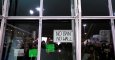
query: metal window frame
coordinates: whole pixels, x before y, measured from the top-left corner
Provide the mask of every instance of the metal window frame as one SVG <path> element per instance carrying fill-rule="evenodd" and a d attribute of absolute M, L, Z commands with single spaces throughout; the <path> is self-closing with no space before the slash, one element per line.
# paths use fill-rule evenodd
<path fill-rule="evenodd" d="M 82 15 L 81 4 L 81 0 L 73 0 L 74 2 L 74 6 L 73 4 L 74 8 L 74 11 L 73 11 L 75 15 L 73 16 L 43 16 L 43 0 L 40 0 L 40 9 L 41 7 L 40 12 L 40 16 L 8 16 L 8 10 L 10 2 L 9 1 L 11 0 L 4 0 L 3 10 L 2 12 L 2 16 L 0 16 L 0 19 L 2 19 L 1 22 L 0 37 L 0 60 L 1 60 L 2 54 L 3 45 L 4 41 L 5 27 L 5 25 L 6 21 L 11 20 L 17 20 L 15 19 L 24 20 L 28 20 L 26 21 L 33 19 L 33 21 L 36 19 L 40 20 L 39 21 L 39 26 L 38 33 L 39 31 L 38 35 L 39 33 L 38 44 L 39 44 L 38 47 L 38 55 L 37 60 L 40 60 L 41 48 L 41 44 L 42 30 L 42 21 L 45 20 L 50 20 L 48 19 L 52 20 L 56 19 L 57 20 L 63 20 L 70 19 L 74 21 L 75 23 L 75 28 L 74 26 L 75 31 L 75 35 L 74 38 L 75 36 L 76 46 L 76 50 L 75 48 L 76 52 L 76 60 L 81 60 L 81 30 L 82 20 L 85 19 L 93 19 L 91 20 L 95 19 L 99 20 L 97 19 L 104 19 L 102 20 L 106 19 L 110 19 L 112 24 L 111 25 L 113 34 L 111 35 L 114 37 L 113 40 L 115 42 L 115 36 L 114 38 L 115 34 L 115 26 L 113 25 L 115 20 L 112 19 L 115 19 L 115 16 L 113 16 L 111 1 L 112 0 L 108 0 L 108 5 L 109 9 L 108 7 L 110 14 L 110 16 L 82 16 L 81 13 Z M 114 52 L 115 50 L 115 43 L 114 44 Z"/>
<path fill-rule="evenodd" d="M 114 55 L 115 53 L 115 27 L 114 23 L 115 25 L 114 20 L 112 17 L 111 19 L 110 22 L 111 20 L 111 25 L 112 35 L 114 48 Z M 108 4 L 109 12 L 110 16 L 113 16 L 113 12 L 112 5 L 112 0 L 108 0 Z"/>
<path fill-rule="evenodd" d="M 2 11 L 2 16 L 3 16 L 1 23 L 0 36 L 0 60 L 2 59 L 2 54 L 4 41 L 5 29 L 6 25 L 5 22 L 6 24 L 6 19 L 3 17 L 7 16 L 8 16 L 8 12 L 9 4 L 9 0 L 5 0 L 4 3 Z"/>

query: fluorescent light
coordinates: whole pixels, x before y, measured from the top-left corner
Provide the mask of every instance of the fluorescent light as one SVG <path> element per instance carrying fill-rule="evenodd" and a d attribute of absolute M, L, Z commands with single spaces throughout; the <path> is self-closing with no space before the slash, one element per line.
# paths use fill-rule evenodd
<path fill-rule="evenodd" d="M 29 11 L 32 16 L 34 13 L 34 12 L 35 11 L 31 10 Z"/>
<path fill-rule="evenodd" d="M 56 43 L 59 45 L 62 43 L 58 42 Z"/>
<path fill-rule="evenodd" d="M 38 7 L 34 9 L 38 10 L 36 11 L 40 11 L 40 7 Z"/>
<path fill-rule="evenodd" d="M 86 35 L 88 33 L 83 33 Z"/>
<path fill-rule="evenodd" d="M 60 54 L 61 50 L 61 49 L 59 49 L 58 51 Z"/>
<path fill-rule="evenodd" d="M 88 25 L 84 24 L 83 24 L 84 27 Z"/>

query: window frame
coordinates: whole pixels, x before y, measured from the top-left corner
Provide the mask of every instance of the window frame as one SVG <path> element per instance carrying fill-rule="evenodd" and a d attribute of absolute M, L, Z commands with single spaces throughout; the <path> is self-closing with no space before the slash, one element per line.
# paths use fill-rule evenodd
<path fill-rule="evenodd" d="M 75 20 L 71 23 L 75 25 L 73 31 L 74 29 L 75 34 L 74 35 L 76 36 L 74 36 L 76 43 L 75 41 L 75 46 L 73 47 L 77 48 L 73 51 L 75 51 L 75 59 L 73 60 L 81 60 L 81 25 L 82 19 L 110 19 L 111 21 L 112 33 L 114 34 L 112 34 L 114 42 L 114 52 L 115 50 L 115 36 L 114 38 L 115 34 L 115 29 L 114 22 L 115 16 L 113 16 L 112 6 L 111 2 L 112 4 L 111 0 L 108 0 L 108 7 L 110 15 L 108 16 L 82 16 L 82 12 L 81 7 L 82 9 L 81 4 L 81 0 L 73 0 L 74 4 L 74 6 L 73 4 L 74 9 L 72 9 L 74 14 L 70 16 L 43 16 L 43 0 L 40 0 L 40 9 L 41 7 L 40 12 L 40 16 L 8 16 L 8 10 L 10 2 L 9 1 L 11 0 L 4 0 L 4 4 L 2 10 L 3 10 L 2 12 L 2 16 L 0 16 L 1 20 L 2 18 L 1 22 L 0 37 L 0 49 L 1 47 L 0 52 L 0 59 L 2 56 L 3 45 L 4 41 L 5 29 L 6 24 L 5 24 L 7 20 L 11 19 L 13 20 L 18 19 L 22 20 L 22 19 L 26 20 L 27 19 L 38 19 L 39 21 L 39 29 L 38 33 L 39 31 L 39 35 L 38 38 L 39 36 L 38 45 L 39 43 L 38 48 L 38 55 L 37 60 L 40 60 L 41 44 L 41 40 L 42 30 L 42 21 L 45 20 L 51 19 L 51 20 L 55 19 L 59 20 L 57 19 L 61 19 L 65 20 L 68 19 Z"/>

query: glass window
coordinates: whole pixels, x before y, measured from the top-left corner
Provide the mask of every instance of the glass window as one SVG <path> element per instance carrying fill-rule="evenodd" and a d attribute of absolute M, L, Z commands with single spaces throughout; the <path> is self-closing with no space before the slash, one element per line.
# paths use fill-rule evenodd
<path fill-rule="evenodd" d="M 81 0 L 82 14 L 84 16 L 108 16 L 109 15 L 108 4 L 108 0 Z"/>
<path fill-rule="evenodd" d="M 44 10 L 43 15 L 46 16 L 70 16 L 71 14 L 71 0 L 49 0 L 51 1 L 47 0 L 44 0 Z"/>
<path fill-rule="evenodd" d="M 9 15 L 12 16 L 38 16 L 39 15 L 40 5 L 40 0 L 10 0 L 10 4 Z"/>
<path fill-rule="evenodd" d="M 98 20 L 94 19 L 96 20 L 83 20 L 82 23 L 82 59 L 85 60 L 89 60 L 87 59 L 94 60 L 104 60 L 102 59 L 108 60 L 112 60 L 110 59 L 114 60 L 114 56 L 115 58 L 114 53 L 113 44 L 112 33 L 111 29 L 110 20 Z"/>
<path fill-rule="evenodd" d="M 73 52 L 73 46 L 72 48 L 73 43 L 71 42 L 67 42 L 68 39 L 68 41 L 72 39 L 72 38 L 69 37 L 69 35 L 72 35 L 70 31 L 72 30 L 71 20 L 43 20 L 42 37 L 45 39 L 42 39 L 41 46 L 41 60 L 73 60 L 73 55 L 75 55 L 71 52 Z M 69 34 L 67 38 L 66 36 L 66 40 L 63 34 L 68 32 Z M 67 41 L 63 42 L 61 41 L 65 39 L 65 40 Z M 58 34 L 59 32 L 59 35 L 54 35 L 57 34 Z"/>
<path fill-rule="evenodd" d="M 0 20 L 0 29 L 1 27 L 1 18 Z"/>
<path fill-rule="evenodd" d="M 115 19 L 114 21 L 114 26 L 115 24 Z"/>
<path fill-rule="evenodd" d="M 113 10 L 113 14 L 115 17 L 115 0 L 112 0 L 112 4 Z"/>
<path fill-rule="evenodd" d="M 38 34 L 39 21 L 37 20 L 30 20 L 26 21 L 22 20 L 24 21 L 17 20 L 13 21 L 15 20 L 8 20 L 6 24 L 6 28 L 5 33 L 6 31 L 5 35 L 3 49 L 2 60 L 36 60 L 37 56 L 36 58 L 37 54 L 37 45 L 36 41 Z"/>
<path fill-rule="evenodd" d="M 0 0 L 0 15 L 2 15 L 2 10 L 3 0 Z"/>

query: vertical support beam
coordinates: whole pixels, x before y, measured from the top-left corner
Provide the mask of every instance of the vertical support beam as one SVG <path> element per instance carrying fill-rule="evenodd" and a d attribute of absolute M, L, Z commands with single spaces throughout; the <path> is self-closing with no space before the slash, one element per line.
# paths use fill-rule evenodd
<path fill-rule="evenodd" d="M 0 60 L 2 59 L 3 46 L 4 42 L 5 29 L 5 24 L 6 20 L 3 18 L 1 22 L 1 26 L 0 33 Z"/>
<path fill-rule="evenodd" d="M 0 60 L 2 59 L 3 46 L 4 42 L 5 29 L 6 25 L 6 21 L 5 17 L 8 16 L 8 10 L 9 4 L 9 0 L 4 0 L 4 4 L 2 10 L 2 14 L 3 18 L 1 22 L 0 37 Z"/>
<path fill-rule="evenodd" d="M 78 40 L 79 42 L 78 34 L 79 30 L 78 32 L 78 19 L 75 19 L 75 34 L 76 40 L 75 38 L 76 42 L 76 60 L 79 60 L 79 53 L 80 53 L 82 52 L 78 52 L 80 51 L 79 47 L 79 43 Z"/>
<path fill-rule="evenodd" d="M 76 60 L 76 50 L 75 47 L 76 49 L 76 45 L 75 41 L 76 43 L 75 39 L 76 41 L 75 36 L 76 38 L 75 33 L 75 20 L 76 19 L 72 20 L 71 21 L 72 26 L 73 36 L 72 49 L 73 56 L 73 60 Z M 71 16 L 75 16 L 75 5 L 74 0 L 71 0 Z"/>
<path fill-rule="evenodd" d="M 74 0 L 75 8 L 75 17 L 76 15 L 75 24 L 76 24 L 75 27 L 76 31 L 75 29 L 76 33 L 76 60 L 81 60 L 81 0 Z"/>
<path fill-rule="evenodd" d="M 39 21 L 39 30 L 38 28 L 39 32 L 38 35 L 39 33 L 38 40 L 38 53 L 37 60 L 40 60 L 41 49 L 41 45 L 42 33 L 42 17 Z"/>
<path fill-rule="evenodd" d="M 114 55 L 115 53 L 115 31 L 114 20 L 115 19 L 111 18 L 111 28 L 113 40 L 114 50 Z M 113 12 L 112 5 L 112 0 L 108 0 L 108 4 L 109 12 L 110 16 L 113 16 Z"/>
<path fill-rule="evenodd" d="M 40 60 L 41 51 L 41 47 L 42 35 L 42 22 L 43 10 L 43 0 L 40 0 L 40 9 L 39 14 L 40 18 L 39 23 L 39 27 L 38 31 L 39 29 L 38 33 L 39 31 L 38 36 L 38 53 L 37 60 Z"/>
<path fill-rule="evenodd" d="M 78 45 L 79 52 L 78 50 L 79 53 L 78 54 L 78 59 L 76 60 L 81 60 L 81 21 L 82 23 L 81 17 L 82 13 L 81 12 L 81 0 L 78 0 L 78 43 L 77 41 Z"/>
<path fill-rule="evenodd" d="M 76 45 L 75 41 L 76 43 L 75 39 L 76 35 L 75 37 L 75 20 L 71 20 L 72 27 L 73 35 L 73 39 L 72 46 L 73 56 L 73 60 L 76 60 L 76 54 L 75 56 L 76 52 L 76 48 L 75 50 L 76 46 Z"/>
<path fill-rule="evenodd" d="M 81 22 L 81 17 L 79 17 L 78 22 L 78 41 L 77 39 L 78 48 L 77 46 L 78 52 L 78 59 L 76 60 L 81 60 L 81 24 L 82 20 Z"/>
<path fill-rule="evenodd" d="M 40 0 L 40 9 L 39 14 L 40 12 L 39 16 L 42 17 L 43 15 L 43 0 Z"/>

